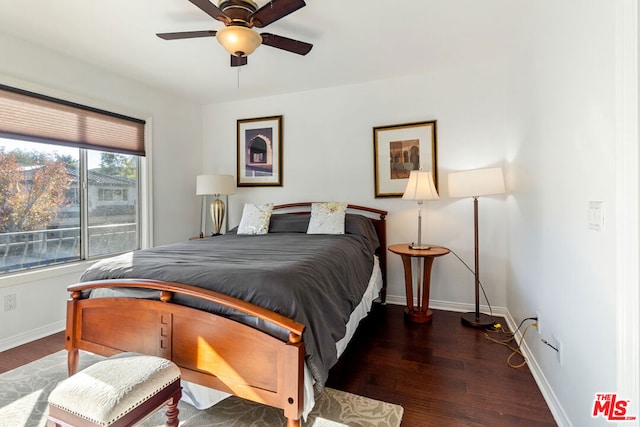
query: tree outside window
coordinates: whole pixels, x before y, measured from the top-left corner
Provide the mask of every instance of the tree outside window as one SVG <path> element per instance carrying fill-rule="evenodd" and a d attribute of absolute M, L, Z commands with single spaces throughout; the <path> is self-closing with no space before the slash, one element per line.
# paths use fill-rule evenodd
<path fill-rule="evenodd" d="M 139 249 L 138 178 L 138 156 L 56 146 L 52 144 L 34 143 L 23 141 L 0 139 L 0 272 L 17 270 Z M 85 156 L 86 174 L 80 174 L 81 156 Z M 82 191 L 81 176 L 87 176 L 86 195 Z M 84 234 L 81 220 L 84 211 L 88 220 Z"/>

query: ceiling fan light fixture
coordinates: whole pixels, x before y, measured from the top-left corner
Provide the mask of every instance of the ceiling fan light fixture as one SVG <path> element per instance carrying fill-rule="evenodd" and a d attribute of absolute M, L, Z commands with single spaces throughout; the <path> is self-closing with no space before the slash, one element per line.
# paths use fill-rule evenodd
<path fill-rule="evenodd" d="M 217 31 L 216 36 L 218 41 L 231 55 L 238 56 L 247 56 L 254 52 L 257 47 L 262 43 L 262 38 L 258 33 L 247 27 L 236 25 L 229 25 Z"/>

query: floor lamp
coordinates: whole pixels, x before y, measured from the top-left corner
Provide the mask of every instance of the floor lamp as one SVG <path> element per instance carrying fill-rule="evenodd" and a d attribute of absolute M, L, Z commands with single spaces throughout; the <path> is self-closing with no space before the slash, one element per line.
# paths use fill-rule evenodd
<path fill-rule="evenodd" d="M 210 212 L 213 225 L 213 235 L 217 235 L 221 233 L 222 224 L 225 216 L 225 206 L 224 202 L 218 196 L 234 194 L 236 189 L 235 180 L 232 175 L 197 175 L 196 194 L 204 196 L 210 195 L 214 195 L 215 199 L 210 203 Z"/>
<path fill-rule="evenodd" d="M 450 173 L 448 179 L 449 197 L 473 197 L 474 205 L 474 245 L 475 267 L 474 275 L 475 279 L 475 311 L 463 314 L 461 319 L 462 323 L 468 326 L 479 327 L 487 327 L 494 323 L 492 316 L 480 312 L 480 290 L 479 267 L 478 221 L 478 197 L 488 195 L 505 193 L 504 179 L 501 168 L 486 168 Z"/>

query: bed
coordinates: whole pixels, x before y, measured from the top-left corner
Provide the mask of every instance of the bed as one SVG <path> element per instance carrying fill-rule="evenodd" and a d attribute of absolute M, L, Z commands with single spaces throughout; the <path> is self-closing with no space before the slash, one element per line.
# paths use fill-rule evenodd
<path fill-rule="evenodd" d="M 306 234 L 313 203 L 295 203 L 274 206 L 268 234 L 253 236 L 233 233 L 137 251 L 97 262 L 82 275 L 80 283 L 69 286 L 70 298 L 67 303 L 66 340 L 69 374 L 77 372 L 79 349 L 106 356 L 128 351 L 160 356 L 171 360 L 181 368 L 184 381 L 283 409 L 288 426 L 299 426 L 301 417 L 310 406 L 309 382 L 321 391 L 329 370 L 345 346 L 358 323 L 370 308 L 372 292 L 384 302 L 386 290 L 386 211 L 348 204 L 344 224 L 344 235 Z"/>

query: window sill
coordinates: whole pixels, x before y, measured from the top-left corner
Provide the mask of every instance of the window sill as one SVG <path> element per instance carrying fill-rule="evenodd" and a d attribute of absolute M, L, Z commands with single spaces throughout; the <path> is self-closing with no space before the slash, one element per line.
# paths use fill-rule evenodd
<path fill-rule="evenodd" d="M 91 265 L 97 261 L 95 259 L 90 261 L 83 261 L 48 267 L 44 267 L 36 270 L 26 271 L 20 271 L 0 276 L 0 289 L 6 287 L 14 286 L 61 276 L 72 274 L 80 274 L 86 270 Z"/>

